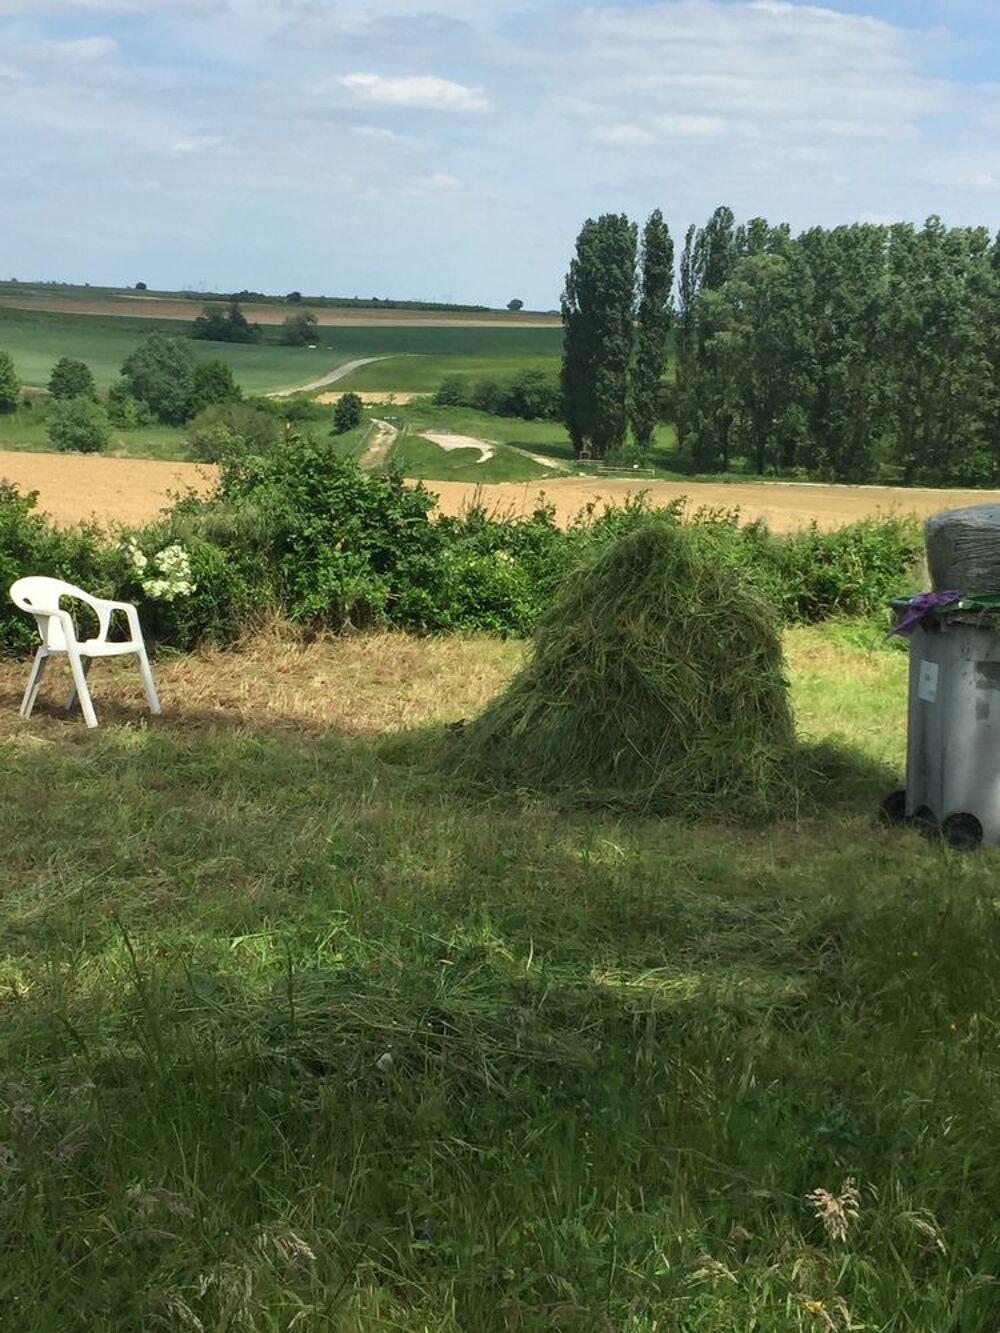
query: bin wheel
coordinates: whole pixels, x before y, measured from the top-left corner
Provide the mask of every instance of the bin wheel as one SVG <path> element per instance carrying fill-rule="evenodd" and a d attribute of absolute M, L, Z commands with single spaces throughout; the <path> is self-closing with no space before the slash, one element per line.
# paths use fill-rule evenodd
<path fill-rule="evenodd" d="M 906 790 L 898 789 L 890 793 L 882 802 L 880 806 L 880 817 L 883 823 L 888 826 L 899 826 L 906 822 Z"/>
<path fill-rule="evenodd" d="M 951 848 L 958 851 L 970 851 L 977 850 L 983 842 L 983 829 L 979 819 L 970 813 L 960 812 L 947 816 L 942 825 L 943 836 Z"/>
<path fill-rule="evenodd" d="M 925 837 L 933 837 L 940 834 L 941 830 L 934 812 L 928 806 L 922 806 L 913 814 L 911 822 L 913 827 Z"/>

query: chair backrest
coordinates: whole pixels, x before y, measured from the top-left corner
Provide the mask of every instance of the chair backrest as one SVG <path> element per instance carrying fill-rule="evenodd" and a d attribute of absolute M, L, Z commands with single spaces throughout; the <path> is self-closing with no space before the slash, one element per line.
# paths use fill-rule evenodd
<path fill-rule="evenodd" d="M 11 600 L 21 609 L 34 615 L 43 644 L 48 648 L 56 651 L 65 650 L 67 646 L 67 637 L 62 619 L 55 613 L 61 610 L 60 601 L 61 597 L 70 597 L 86 603 L 100 615 L 97 599 L 76 586 L 64 581 L 44 576 L 30 576 L 19 579 L 9 589 Z"/>

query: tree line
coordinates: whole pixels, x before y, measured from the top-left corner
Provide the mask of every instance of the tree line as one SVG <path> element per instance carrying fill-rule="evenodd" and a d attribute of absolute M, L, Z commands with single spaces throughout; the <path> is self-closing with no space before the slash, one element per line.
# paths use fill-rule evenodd
<path fill-rule="evenodd" d="M 856 224 L 792 235 L 789 227 L 757 218 L 738 226 L 731 210 L 723 206 L 703 226 L 688 228 L 675 275 L 669 234 L 658 213 L 649 220 L 640 253 L 635 225 L 619 214 L 588 220 L 580 234 L 563 295 L 565 419 L 578 453 L 605 457 L 623 450 L 629 438 L 641 450 L 648 449 L 656 420 L 674 421 L 681 454 L 704 473 L 746 466 L 760 474 L 800 470 L 829 480 L 860 482 L 895 476 L 907 483 L 990 485 L 1000 481 L 1000 242 L 982 227 L 947 227 L 933 216 L 923 226 Z M 672 374 L 664 378 L 667 347 L 673 348 Z"/>

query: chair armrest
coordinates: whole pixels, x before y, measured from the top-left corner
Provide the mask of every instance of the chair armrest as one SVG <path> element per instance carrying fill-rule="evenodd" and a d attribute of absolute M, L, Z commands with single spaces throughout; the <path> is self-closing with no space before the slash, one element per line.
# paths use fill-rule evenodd
<path fill-rule="evenodd" d="M 137 611 L 133 604 L 106 599 L 92 597 L 88 599 L 98 617 L 99 623 L 98 641 L 104 641 L 107 637 L 114 612 L 120 611 L 125 613 L 133 640 L 141 640 L 141 634 Z"/>

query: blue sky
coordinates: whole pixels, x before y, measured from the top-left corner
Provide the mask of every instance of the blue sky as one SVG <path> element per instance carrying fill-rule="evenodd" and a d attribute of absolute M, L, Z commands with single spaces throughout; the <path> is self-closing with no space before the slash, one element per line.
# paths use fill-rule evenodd
<path fill-rule="evenodd" d="M 560 0 L 0 0 L 0 99 L 5 142 L 0 161 L 0 267 L 7 276 L 115 283 L 411 297 L 554 306 L 578 226 L 586 216 L 613 209 L 641 218 L 659 205 L 677 234 L 725 201 L 741 216 L 764 215 L 799 227 L 859 220 L 921 219 L 935 211 L 951 222 L 1000 226 L 1000 11 L 995 0 L 833 0 L 817 5 L 778 0 L 670 0 L 590 5 Z"/>

